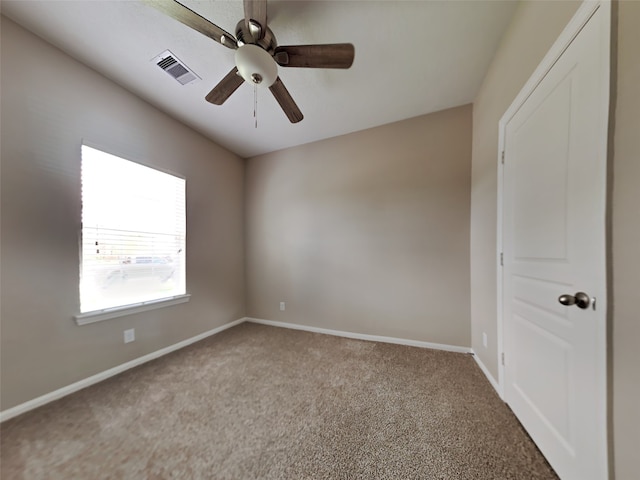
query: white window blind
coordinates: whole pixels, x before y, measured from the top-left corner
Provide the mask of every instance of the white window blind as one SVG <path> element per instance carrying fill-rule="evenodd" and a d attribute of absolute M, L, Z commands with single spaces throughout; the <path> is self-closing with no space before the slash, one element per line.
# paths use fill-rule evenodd
<path fill-rule="evenodd" d="M 82 150 L 82 242 L 80 284 L 80 309 L 83 313 L 151 301 L 185 294 L 185 241 L 186 229 L 185 206 L 185 180 L 83 145 Z"/>

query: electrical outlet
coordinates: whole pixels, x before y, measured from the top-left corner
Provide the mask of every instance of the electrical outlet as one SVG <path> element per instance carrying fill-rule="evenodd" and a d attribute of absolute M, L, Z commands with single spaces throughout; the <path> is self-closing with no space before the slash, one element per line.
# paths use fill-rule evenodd
<path fill-rule="evenodd" d="M 482 341 L 484 348 L 487 348 L 488 344 L 488 339 L 487 334 L 483 332 L 482 337 Z"/>
<path fill-rule="evenodd" d="M 135 329 L 129 329 L 124 331 L 124 343 L 129 343 L 135 341 Z"/>
<path fill-rule="evenodd" d="M 285 311 L 285 302 L 280 302 L 280 311 Z"/>

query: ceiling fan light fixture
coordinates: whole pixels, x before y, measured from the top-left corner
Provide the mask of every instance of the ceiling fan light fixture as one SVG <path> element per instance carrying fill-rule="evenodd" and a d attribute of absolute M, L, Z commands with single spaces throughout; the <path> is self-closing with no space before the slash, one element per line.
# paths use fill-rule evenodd
<path fill-rule="evenodd" d="M 276 62 L 267 51 L 256 45 L 250 44 L 241 45 L 236 51 L 235 56 L 235 62 L 239 73 L 246 82 L 263 87 L 271 87 L 278 77 L 278 71 Z"/>
<path fill-rule="evenodd" d="M 278 66 L 289 67 L 347 69 L 351 67 L 355 53 L 354 45 L 347 43 L 278 46 L 276 39 L 267 22 L 267 0 L 243 0 L 245 16 L 236 24 L 235 37 L 181 3 L 177 0 L 171 1 L 143 0 L 152 6 L 185 25 L 227 47 L 236 50 L 235 57 L 236 66 L 206 95 L 205 100 L 215 105 L 222 105 L 245 81 L 254 85 L 254 93 L 258 86 L 267 87 L 291 122 L 296 123 L 305 118 L 278 75 Z M 257 96 L 253 96 L 256 103 Z"/>

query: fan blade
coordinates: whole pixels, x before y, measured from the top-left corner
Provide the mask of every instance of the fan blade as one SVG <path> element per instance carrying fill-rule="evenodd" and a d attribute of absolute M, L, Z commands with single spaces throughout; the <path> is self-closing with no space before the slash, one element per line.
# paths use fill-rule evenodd
<path fill-rule="evenodd" d="M 237 49 L 237 42 L 233 35 L 219 27 L 200 15 L 177 1 L 173 0 L 168 1 L 148 0 L 144 0 L 144 2 L 178 21 L 186 25 L 202 34 L 231 49 Z"/>
<path fill-rule="evenodd" d="M 238 69 L 234 67 L 211 91 L 205 98 L 209 102 L 216 105 L 222 105 L 239 87 L 245 80 L 238 74 Z"/>
<path fill-rule="evenodd" d="M 256 41 L 264 37 L 267 26 L 267 0 L 244 0 L 244 6 L 245 20 L 247 27 Z"/>
<path fill-rule="evenodd" d="M 269 87 L 269 88 L 291 123 L 296 123 L 300 121 L 304 118 L 303 115 L 288 91 L 279 77 L 278 77 L 273 85 Z"/>
<path fill-rule="evenodd" d="M 275 50 L 273 57 L 279 65 L 285 67 L 328 68 L 334 68 L 345 69 L 350 68 L 354 60 L 355 52 L 354 45 L 347 43 L 340 44 L 307 45 L 289 46 L 278 46 Z"/>

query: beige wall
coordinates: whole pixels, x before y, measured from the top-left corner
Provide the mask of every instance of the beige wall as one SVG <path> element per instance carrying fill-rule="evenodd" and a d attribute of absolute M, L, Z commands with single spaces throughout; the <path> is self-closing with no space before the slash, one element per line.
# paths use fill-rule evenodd
<path fill-rule="evenodd" d="M 246 174 L 247 290 L 247 311 L 249 316 L 339 330 L 463 346 L 469 346 L 469 220 L 471 107 L 468 105 L 368 130 L 256 157 L 248 161 Z M 286 301 L 286 311 L 279 311 L 279 301 Z"/>
<path fill-rule="evenodd" d="M 617 99 L 613 164 L 613 263 L 612 306 L 613 346 L 613 408 L 614 466 L 617 480 L 630 480 L 637 477 L 637 450 L 640 443 L 640 392 L 638 343 L 640 339 L 640 316 L 635 304 L 640 277 L 640 190 L 638 186 L 640 179 L 640 65 L 638 54 L 640 42 L 640 2 L 624 1 L 619 3 L 619 27 L 618 32 L 619 52 L 617 74 Z M 504 38 L 474 103 L 473 128 L 471 234 L 471 277 L 472 345 L 492 374 L 497 378 L 496 311 L 496 266 L 495 259 L 496 229 L 498 121 L 549 48 L 577 9 L 577 2 L 547 2 L 529 1 L 521 4 Z M 481 332 L 488 332 L 489 344 L 487 349 L 482 347 Z"/>
<path fill-rule="evenodd" d="M 244 316 L 243 239 L 243 160 L 165 115 L 118 86 L 2 17 L 1 194 L 1 346 L 2 410 Z M 189 303 L 78 327 L 71 318 L 79 309 L 78 293 L 80 206 L 80 146 L 82 139 L 187 177 L 187 290 L 193 295 Z M 123 344 L 123 329 L 136 328 L 136 342 Z"/>
<path fill-rule="evenodd" d="M 617 93 L 615 123 L 613 174 L 613 228 L 612 235 L 613 257 L 613 396 L 615 467 L 617 480 L 630 480 L 638 477 L 638 452 L 640 448 L 640 334 L 640 312 L 637 303 L 640 280 L 640 1 L 624 1 L 619 3 Z"/>

